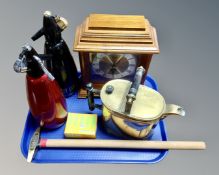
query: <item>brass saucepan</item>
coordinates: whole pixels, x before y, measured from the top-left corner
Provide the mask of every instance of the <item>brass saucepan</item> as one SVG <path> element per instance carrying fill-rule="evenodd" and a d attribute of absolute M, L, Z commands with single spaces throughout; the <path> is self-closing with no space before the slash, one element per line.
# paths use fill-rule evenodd
<path fill-rule="evenodd" d="M 137 68 L 135 77 L 133 83 L 127 80 L 119 79 L 112 80 L 108 82 L 104 85 L 100 91 L 92 88 L 92 84 L 87 85 L 88 98 L 88 102 L 90 110 L 94 110 L 94 108 L 102 109 L 103 113 L 103 118 L 105 127 L 107 131 L 115 135 L 125 137 L 130 137 L 139 139 L 143 139 L 148 137 L 152 133 L 153 129 L 159 121 L 169 115 L 175 115 L 184 116 L 185 112 L 183 108 L 179 106 L 172 104 L 166 104 L 164 99 L 162 95 L 158 92 L 150 88 L 140 84 L 144 71 L 143 67 Z M 103 105 L 94 104 L 94 93 L 99 93 Z"/>

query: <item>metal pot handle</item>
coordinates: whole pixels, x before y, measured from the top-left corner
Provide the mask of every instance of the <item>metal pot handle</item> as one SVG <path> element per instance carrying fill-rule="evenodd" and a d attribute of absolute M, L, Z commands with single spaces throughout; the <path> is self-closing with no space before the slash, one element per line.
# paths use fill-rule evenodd
<path fill-rule="evenodd" d="M 183 116 L 184 118 L 185 114 L 185 110 L 181 107 L 177 105 L 173 104 L 167 104 L 166 107 L 165 111 L 163 112 L 165 113 L 163 113 L 161 118 L 163 119 L 167 117 L 169 115 L 174 115 Z"/>
<path fill-rule="evenodd" d="M 99 96 L 100 92 L 100 91 L 96 89 L 93 88 L 92 83 L 88 83 L 86 86 L 88 101 L 88 105 L 90 110 L 92 111 L 96 108 L 101 110 L 102 109 L 102 105 L 98 104 L 95 104 L 94 99 L 94 94 L 98 94 Z"/>
<path fill-rule="evenodd" d="M 112 114 L 112 119 L 113 121 L 118 127 L 119 128 L 124 132 L 129 135 L 136 138 L 143 138 L 147 137 L 150 132 L 152 129 L 155 123 L 153 122 L 151 122 L 148 126 L 141 130 L 139 130 L 130 126 L 129 127 L 128 121 L 123 119 L 117 116 L 113 115 Z"/>

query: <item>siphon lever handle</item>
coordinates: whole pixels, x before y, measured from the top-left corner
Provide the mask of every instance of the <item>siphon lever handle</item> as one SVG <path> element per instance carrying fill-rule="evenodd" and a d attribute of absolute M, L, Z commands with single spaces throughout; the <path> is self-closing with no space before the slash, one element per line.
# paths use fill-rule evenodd
<path fill-rule="evenodd" d="M 43 71 L 48 77 L 52 82 L 54 79 L 55 79 L 53 75 L 49 72 L 43 64 L 43 63 L 40 58 L 34 55 L 33 58 L 36 60 Z"/>
<path fill-rule="evenodd" d="M 34 34 L 31 38 L 34 42 L 35 41 L 40 38 L 40 37 L 44 35 L 44 29 L 42 28 Z"/>

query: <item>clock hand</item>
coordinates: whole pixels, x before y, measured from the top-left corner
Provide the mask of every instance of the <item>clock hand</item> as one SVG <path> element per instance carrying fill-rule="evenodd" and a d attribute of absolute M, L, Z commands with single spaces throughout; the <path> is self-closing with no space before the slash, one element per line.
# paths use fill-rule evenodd
<path fill-rule="evenodd" d="M 123 55 L 120 55 L 117 59 L 115 63 L 115 65 L 119 63 L 123 57 Z"/>
<path fill-rule="evenodd" d="M 116 70 L 121 74 L 122 73 L 118 67 L 115 67 Z"/>
<path fill-rule="evenodd" d="M 109 62 L 113 65 L 113 61 L 111 59 L 108 55 L 105 56 Z"/>
<path fill-rule="evenodd" d="M 106 72 L 106 74 L 110 72 L 111 68 L 110 66 L 105 72 Z"/>

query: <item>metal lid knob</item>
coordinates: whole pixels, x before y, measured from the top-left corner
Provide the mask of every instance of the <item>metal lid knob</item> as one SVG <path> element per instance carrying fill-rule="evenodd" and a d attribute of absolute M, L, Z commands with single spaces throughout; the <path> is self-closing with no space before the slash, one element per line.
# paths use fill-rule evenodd
<path fill-rule="evenodd" d="M 105 92 L 108 94 L 112 94 L 112 93 L 114 89 L 115 88 L 111 85 L 107 85 Z"/>

